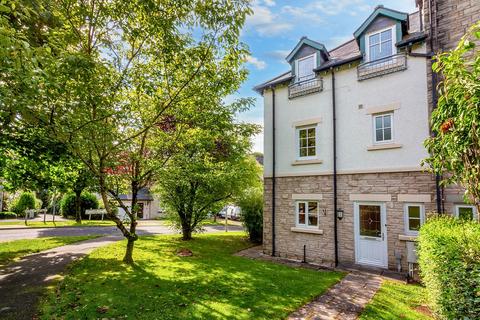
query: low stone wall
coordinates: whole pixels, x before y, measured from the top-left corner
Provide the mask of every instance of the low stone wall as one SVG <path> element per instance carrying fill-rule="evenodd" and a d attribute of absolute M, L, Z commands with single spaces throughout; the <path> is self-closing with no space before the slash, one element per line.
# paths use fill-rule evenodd
<path fill-rule="evenodd" d="M 333 175 L 320 175 L 318 176 L 286 177 L 276 178 L 276 255 L 286 258 L 302 260 L 304 256 L 304 246 L 306 246 L 305 255 L 307 262 L 315 263 L 330 267 L 334 264 L 334 221 L 333 198 Z M 398 237 L 405 234 L 404 219 L 404 207 L 406 202 L 397 200 L 399 195 L 423 195 L 431 200 L 424 203 L 426 213 L 436 211 L 436 204 L 435 179 L 431 174 L 423 172 L 394 172 L 396 173 L 346 174 L 337 176 L 338 188 L 338 208 L 344 210 L 344 218 L 338 222 L 339 263 L 355 263 L 354 218 L 354 201 L 350 200 L 350 195 L 355 194 L 360 195 L 376 194 L 391 195 L 391 201 L 386 201 L 387 221 L 388 265 L 390 269 L 396 269 L 395 251 L 402 255 L 402 270 L 407 271 L 406 252 L 406 242 Z M 320 213 L 319 228 L 324 234 L 310 234 L 291 231 L 295 226 L 295 200 L 291 198 L 300 194 L 318 194 L 322 196 L 319 201 Z M 271 225 L 272 189 L 272 178 L 265 178 L 264 191 L 264 252 L 271 255 L 272 243 Z M 453 188 L 448 192 L 455 194 L 462 192 L 460 188 Z M 444 207 L 453 208 L 453 204 L 446 202 Z"/>

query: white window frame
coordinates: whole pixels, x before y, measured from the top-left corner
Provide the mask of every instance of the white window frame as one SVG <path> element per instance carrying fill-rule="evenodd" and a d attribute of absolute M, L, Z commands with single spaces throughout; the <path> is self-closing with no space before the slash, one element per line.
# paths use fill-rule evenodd
<path fill-rule="evenodd" d="M 385 113 L 372 114 L 372 118 L 373 138 L 373 142 L 375 145 L 382 144 L 388 144 L 394 142 L 394 123 L 395 121 L 394 112 L 383 112 Z M 382 116 L 390 115 L 391 117 L 391 138 L 392 139 L 388 140 L 377 141 L 376 132 L 376 118 Z"/>
<path fill-rule="evenodd" d="M 319 201 L 311 200 L 297 200 L 295 203 L 295 223 L 296 227 L 310 229 L 318 229 L 320 225 L 320 214 Z M 313 225 L 309 225 L 309 217 L 310 213 L 308 207 L 308 203 L 311 202 L 315 202 L 317 205 L 317 225 L 311 226 Z M 305 205 L 306 212 L 305 213 L 305 224 L 300 224 L 299 219 L 299 207 L 300 203 L 304 203 Z"/>
<path fill-rule="evenodd" d="M 299 77 L 299 61 L 308 59 L 313 57 L 314 64 L 314 68 L 312 69 L 312 79 L 315 78 L 315 73 L 313 70 L 314 69 L 318 66 L 317 65 L 316 53 L 312 53 L 314 54 L 311 54 L 301 58 L 295 60 L 295 82 L 299 82 L 302 81 Z M 305 80 L 309 80 L 307 79 L 302 79 Z"/>
<path fill-rule="evenodd" d="M 409 221 L 409 213 L 408 211 L 409 207 L 419 207 L 420 209 L 420 226 L 424 225 L 425 219 L 425 209 L 423 204 L 419 203 L 406 203 L 404 206 L 404 218 L 405 234 L 408 235 L 418 235 L 418 231 L 410 230 Z"/>
<path fill-rule="evenodd" d="M 319 148 L 318 143 L 319 141 L 318 136 L 319 132 L 318 128 L 318 124 L 314 124 L 312 125 L 300 126 L 295 128 L 296 150 L 296 159 L 299 160 L 311 160 L 318 159 L 319 155 Z M 313 129 L 311 128 L 315 129 L 315 156 L 303 156 L 303 158 L 300 154 L 300 130 L 304 130 Z"/>
<path fill-rule="evenodd" d="M 462 208 L 472 208 L 473 212 L 473 221 L 477 221 L 478 219 L 477 215 L 478 215 L 477 209 L 476 206 L 472 205 L 464 204 L 459 204 L 455 205 L 455 217 L 458 218 L 459 218 L 459 209 Z"/>
<path fill-rule="evenodd" d="M 392 55 L 394 55 L 397 53 L 395 44 L 397 40 L 396 39 L 396 25 L 394 25 L 383 29 L 370 32 L 370 33 L 365 34 L 365 47 L 366 61 L 370 62 L 376 60 L 370 60 L 370 36 L 372 36 L 376 34 L 379 34 L 390 29 L 392 33 Z"/>

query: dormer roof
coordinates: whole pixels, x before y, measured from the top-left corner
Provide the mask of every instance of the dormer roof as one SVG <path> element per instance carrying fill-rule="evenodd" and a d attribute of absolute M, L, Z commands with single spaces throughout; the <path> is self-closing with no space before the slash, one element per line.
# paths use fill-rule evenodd
<path fill-rule="evenodd" d="M 297 52 L 301 49 L 303 45 L 307 45 L 313 48 L 318 50 L 327 57 L 328 57 L 328 52 L 323 44 L 310 39 L 305 36 L 303 36 L 300 40 L 295 47 L 286 58 L 287 63 L 291 63 Z"/>
<path fill-rule="evenodd" d="M 399 21 L 403 22 L 407 22 L 408 18 L 408 13 L 406 13 L 387 8 L 386 8 L 379 4 L 372 13 L 362 24 L 354 33 L 354 37 L 357 39 L 363 34 L 374 20 L 379 16 L 383 16 Z"/>

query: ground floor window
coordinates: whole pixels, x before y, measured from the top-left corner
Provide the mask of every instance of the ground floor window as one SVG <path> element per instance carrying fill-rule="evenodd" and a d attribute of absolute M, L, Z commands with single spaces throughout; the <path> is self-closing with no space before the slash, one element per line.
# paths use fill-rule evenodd
<path fill-rule="evenodd" d="M 461 219 L 470 220 L 476 220 L 477 218 L 477 211 L 475 206 L 471 205 L 456 205 L 455 208 L 455 216 Z"/>
<path fill-rule="evenodd" d="M 296 225 L 300 227 L 318 227 L 319 223 L 319 215 L 318 202 L 314 201 L 298 201 L 296 204 Z"/>
<path fill-rule="evenodd" d="M 410 234 L 417 235 L 421 226 L 424 222 L 424 206 L 420 204 L 405 204 L 405 230 L 406 234 Z"/>

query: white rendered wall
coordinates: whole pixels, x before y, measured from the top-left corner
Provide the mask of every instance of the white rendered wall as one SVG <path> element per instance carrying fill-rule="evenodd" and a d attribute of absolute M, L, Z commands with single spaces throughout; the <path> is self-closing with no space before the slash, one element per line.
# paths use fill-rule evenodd
<path fill-rule="evenodd" d="M 428 155 L 422 144 L 429 134 L 428 117 L 426 58 L 407 57 L 407 70 L 358 82 L 356 67 L 336 71 L 337 145 L 337 168 L 340 173 L 398 171 L 414 170 L 420 168 L 420 162 Z M 323 74 L 324 88 L 322 92 L 308 95 L 289 100 L 287 86 L 276 87 L 276 176 L 292 176 L 318 174 L 331 174 L 333 170 L 333 151 L 331 74 Z M 296 158 L 297 148 L 294 122 L 321 118 L 318 129 L 319 137 L 319 150 L 318 159 L 322 160 L 322 164 L 292 165 Z M 373 145 L 373 132 L 372 115 L 367 113 L 368 109 L 381 107 L 395 104 L 394 117 L 394 144 L 401 144 L 401 148 L 370 151 L 366 149 Z M 264 132 L 265 176 L 269 177 L 272 173 L 272 126 L 271 122 L 272 100 L 272 90 L 264 90 L 264 103 L 265 127 Z M 425 47 L 419 47 L 416 52 L 425 52 Z"/>

